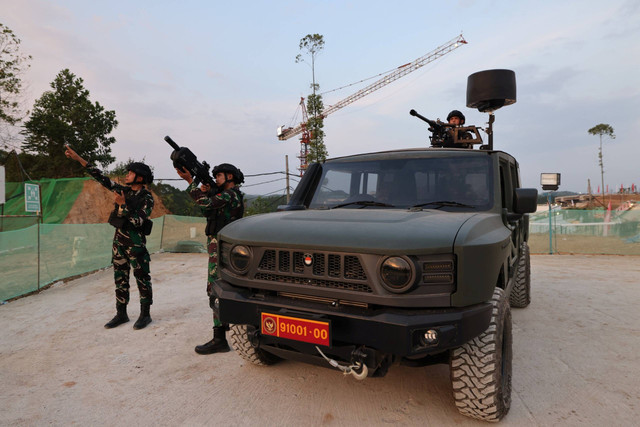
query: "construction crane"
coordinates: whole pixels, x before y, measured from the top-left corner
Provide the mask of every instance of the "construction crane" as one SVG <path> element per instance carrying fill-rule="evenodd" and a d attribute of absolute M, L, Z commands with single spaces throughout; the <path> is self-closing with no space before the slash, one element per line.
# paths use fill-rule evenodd
<path fill-rule="evenodd" d="M 461 34 L 454 38 L 425 55 L 409 63 L 400 66 L 396 69 L 375 82 L 347 97 L 323 111 L 322 117 L 325 118 L 329 115 L 367 95 L 430 63 L 463 45 L 467 43 Z M 299 157 L 300 159 L 300 169 L 301 174 L 306 170 L 307 164 L 307 157 L 311 136 L 307 126 L 308 118 L 303 96 L 300 102 L 302 110 L 302 122 L 294 127 L 286 127 L 282 126 L 278 127 L 277 132 L 278 139 L 283 141 L 302 133 L 300 140 L 301 146 Z"/>

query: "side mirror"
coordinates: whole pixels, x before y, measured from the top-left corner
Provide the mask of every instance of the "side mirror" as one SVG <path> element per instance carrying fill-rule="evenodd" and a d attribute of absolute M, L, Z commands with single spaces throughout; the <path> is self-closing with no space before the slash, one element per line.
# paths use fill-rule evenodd
<path fill-rule="evenodd" d="M 537 209 L 537 198 L 538 194 L 537 189 L 531 188 L 517 188 L 514 192 L 513 209 L 515 213 L 523 214 L 528 213 L 534 213 Z"/>

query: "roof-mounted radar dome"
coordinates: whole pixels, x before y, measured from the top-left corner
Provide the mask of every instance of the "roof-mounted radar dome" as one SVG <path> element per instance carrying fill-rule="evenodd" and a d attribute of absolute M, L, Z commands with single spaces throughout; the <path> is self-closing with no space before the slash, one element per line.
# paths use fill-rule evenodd
<path fill-rule="evenodd" d="M 514 71 L 503 69 L 496 69 L 477 72 L 468 76 L 467 87 L 467 107 L 477 109 L 481 112 L 486 112 L 490 113 L 504 106 L 512 104 L 516 102 L 516 81 Z"/>

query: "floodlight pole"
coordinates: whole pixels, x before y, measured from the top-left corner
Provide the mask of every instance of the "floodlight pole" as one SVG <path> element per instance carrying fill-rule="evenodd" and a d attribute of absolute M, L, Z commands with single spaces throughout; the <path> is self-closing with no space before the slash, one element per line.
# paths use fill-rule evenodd
<path fill-rule="evenodd" d="M 549 254 L 553 254 L 552 241 L 553 237 L 552 236 L 552 215 L 551 200 L 551 196 L 552 192 L 550 190 L 547 194 L 548 203 L 549 209 Z"/>
<path fill-rule="evenodd" d="M 560 183 L 560 173 L 542 173 L 540 182 L 543 190 L 548 190 L 547 197 L 549 209 L 549 254 L 553 254 L 553 250 L 552 243 L 553 239 L 552 222 L 552 215 L 551 198 L 552 192 L 558 190 Z"/>

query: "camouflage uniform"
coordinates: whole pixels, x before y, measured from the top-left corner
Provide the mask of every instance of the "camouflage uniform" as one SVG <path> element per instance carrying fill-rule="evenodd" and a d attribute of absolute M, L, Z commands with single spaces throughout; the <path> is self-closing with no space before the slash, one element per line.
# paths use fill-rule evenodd
<path fill-rule="evenodd" d="M 198 186 L 194 180 L 187 189 L 187 191 L 201 209 L 203 214 L 208 220 L 206 231 L 207 237 L 207 248 L 209 256 L 208 265 L 207 294 L 210 298 L 212 294 L 213 283 L 217 278 L 218 252 L 216 234 L 225 225 L 233 221 L 242 217 L 244 208 L 243 203 L 243 194 L 238 190 L 234 188 L 216 192 L 216 194 L 204 193 Z M 218 327 L 222 325 L 215 310 L 214 311 L 214 327 Z"/>
<path fill-rule="evenodd" d="M 136 280 L 140 296 L 140 303 L 149 305 L 153 303 L 150 270 L 150 257 L 146 247 L 146 237 L 142 229 L 143 222 L 149 219 L 154 205 L 153 195 L 144 187 L 137 191 L 133 191 L 131 187 L 118 184 L 102 174 L 100 170 L 93 166 L 88 164 L 86 168 L 89 174 L 108 190 L 120 192 L 125 196 L 126 204 L 119 214 L 117 204 L 113 213 L 124 220 L 124 226 L 116 228 L 113 241 L 112 252 L 112 259 L 116 289 L 115 291 L 117 303 L 127 305 L 130 297 L 129 290 L 130 267 L 132 267 L 134 276 Z"/>

